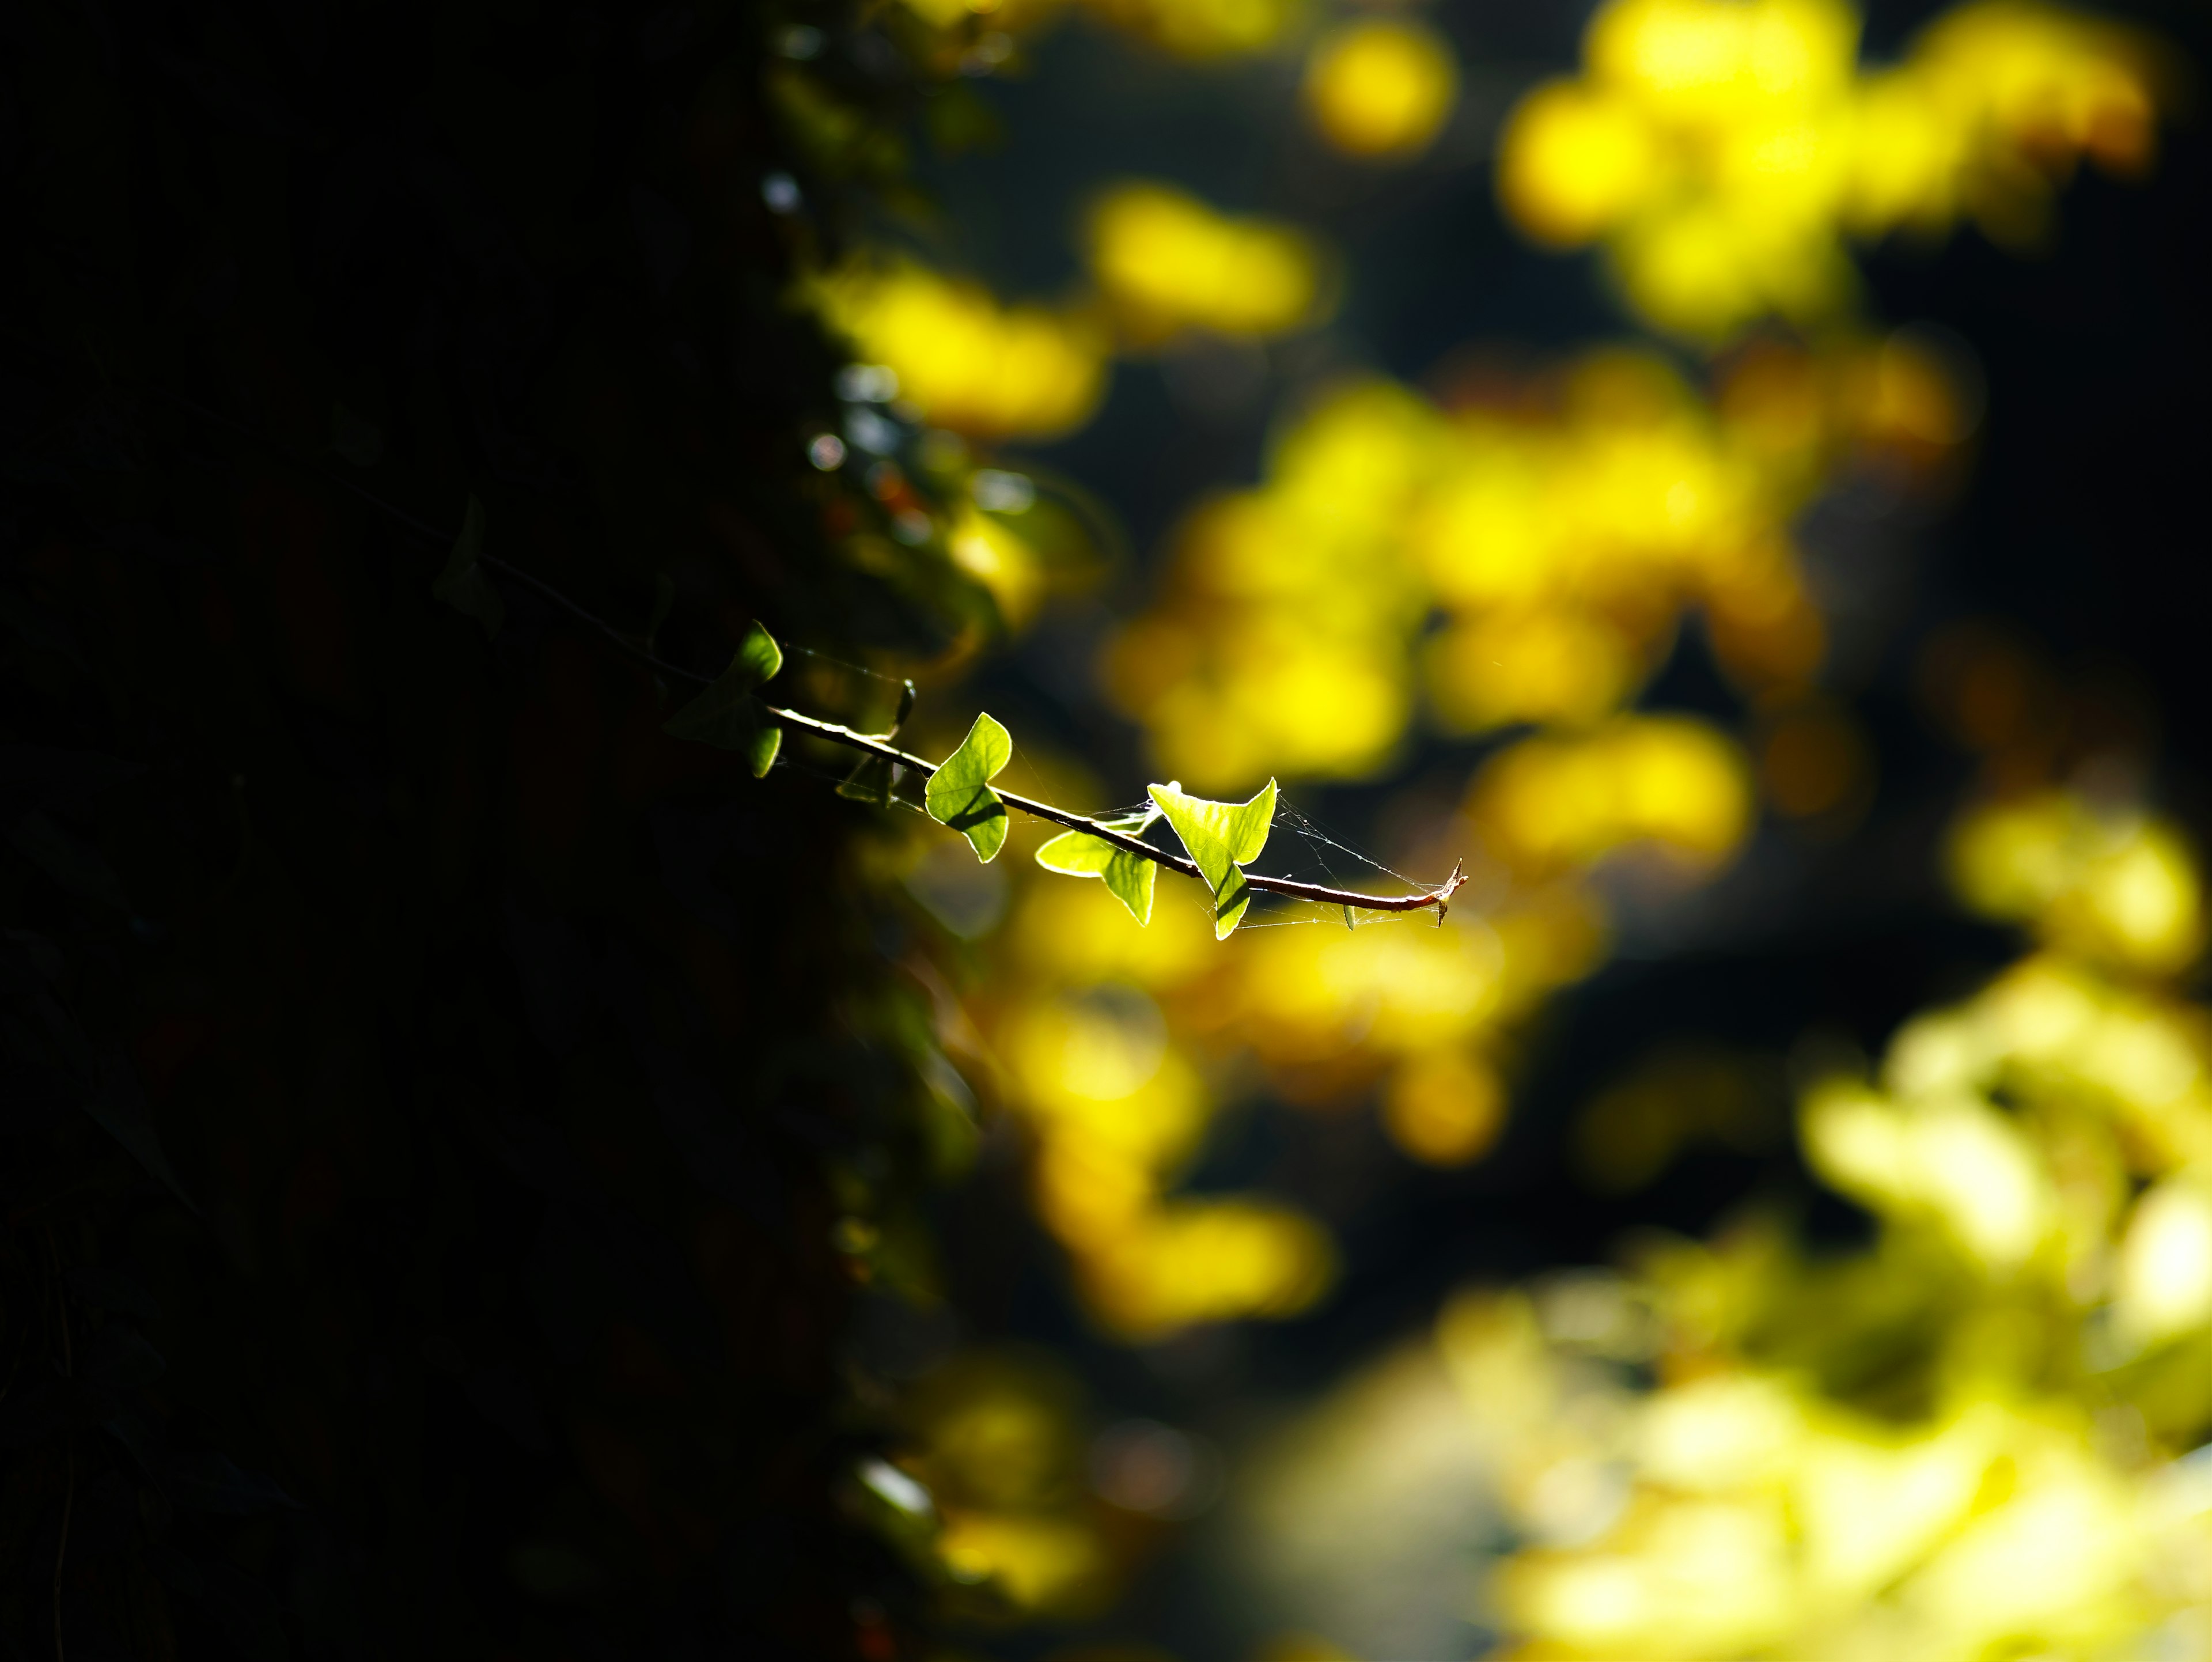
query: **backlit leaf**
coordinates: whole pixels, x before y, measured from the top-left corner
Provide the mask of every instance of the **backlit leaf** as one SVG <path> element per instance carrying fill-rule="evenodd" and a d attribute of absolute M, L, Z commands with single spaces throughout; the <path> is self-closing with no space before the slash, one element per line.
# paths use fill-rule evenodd
<path fill-rule="evenodd" d="M 1244 804 L 1222 803 L 1194 797 L 1183 793 L 1176 782 L 1149 786 L 1149 794 L 1173 828 L 1214 894 L 1217 939 L 1224 939 L 1237 926 L 1252 896 L 1241 869 L 1262 852 L 1272 825 L 1278 787 L 1272 778 L 1263 790 Z"/>
<path fill-rule="evenodd" d="M 981 861 L 989 863 L 1003 845 L 1008 830 L 1005 804 L 988 783 L 1011 759 L 1012 742 L 1006 729 L 988 714 L 980 714 L 958 749 L 940 765 L 930 779 L 924 797 L 930 817 L 966 835 Z"/>
<path fill-rule="evenodd" d="M 1150 924 L 1158 868 L 1156 862 L 1119 848 L 1085 831 L 1069 831 L 1048 842 L 1036 853 L 1039 866 L 1065 874 L 1100 878 L 1141 926 Z M 1113 829 L 1139 837 L 1160 815 L 1156 807 L 1139 814 L 1098 822 Z"/>
<path fill-rule="evenodd" d="M 757 621 L 750 628 L 720 678 L 666 721 L 664 730 L 672 736 L 704 743 L 744 755 L 755 776 L 765 776 L 780 750 L 782 728 L 764 713 L 752 695 L 755 689 L 774 677 L 782 665 L 782 653 L 775 640 Z"/>

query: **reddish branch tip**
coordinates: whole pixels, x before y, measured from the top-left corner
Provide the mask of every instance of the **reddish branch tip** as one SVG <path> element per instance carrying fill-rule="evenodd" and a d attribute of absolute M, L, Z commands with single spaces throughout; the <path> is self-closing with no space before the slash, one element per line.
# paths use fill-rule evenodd
<path fill-rule="evenodd" d="M 1439 928 L 1443 926 L 1451 898 L 1468 880 L 1463 869 L 1463 856 L 1455 861 L 1452 874 L 1433 896 L 1437 908 Z"/>

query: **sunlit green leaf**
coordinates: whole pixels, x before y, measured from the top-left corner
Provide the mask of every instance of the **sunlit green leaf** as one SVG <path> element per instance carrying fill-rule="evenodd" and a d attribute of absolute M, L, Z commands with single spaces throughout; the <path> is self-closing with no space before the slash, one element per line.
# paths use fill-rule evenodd
<path fill-rule="evenodd" d="M 1007 730 L 988 714 L 980 714 L 959 748 L 938 768 L 927 784 L 924 801 L 932 818 L 965 834 L 982 863 L 992 861 L 1003 845 L 1008 829 L 1004 801 L 988 785 L 1012 757 L 1012 740 Z"/>
<path fill-rule="evenodd" d="M 1038 865 L 1064 874 L 1101 878 L 1140 925 L 1148 925 L 1152 910 L 1158 868 L 1156 862 L 1119 848 L 1085 831 L 1070 831 L 1048 841 L 1036 853 Z M 1139 814 L 1099 821 L 1110 828 L 1139 837 L 1160 815 L 1157 807 Z"/>
<path fill-rule="evenodd" d="M 753 624 L 720 678 L 665 722 L 664 730 L 674 737 L 705 743 L 744 755 L 756 777 L 764 776 L 773 764 L 780 748 L 783 729 L 765 714 L 752 695 L 754 689 L 773 678 L 781 667 L 782 654 L 776 642 L 758 623 Z"/>
<path fill-rule="evenodd" d="M 1217 939 L 1224 939 L 1237 927 L 1249 903 L 1251 892 L 1240 868 L 1257 858 L 1264 849 L 1272 824 L 1278 788 L 1273 778 L 1261 793 L 1243 804 L 1216 802 L 1183 794 L 1176 782 L 1149 786 L 1149 794 L 1173 828 L 1214 894 Z"/>

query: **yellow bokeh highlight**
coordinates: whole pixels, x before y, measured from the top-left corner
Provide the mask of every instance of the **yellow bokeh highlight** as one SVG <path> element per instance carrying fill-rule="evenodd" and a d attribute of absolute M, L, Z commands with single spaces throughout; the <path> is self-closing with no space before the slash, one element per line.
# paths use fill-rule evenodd
<path fill-rule="evenodd" d="M 1164 882 L 1151 926 L 1142 928 L 1101 885 L 1077 883 L 1024 872 L 992 977 L 967 1004 L 995 1068 L 996 1094 L 1030 1143 L 1030 1190 L 1039 1220 L 1068 1254 L 1073 1281 L 1094 1318 L 1124 1338 L 1153 1339 L 1199 1323 L 1292 1316 L 1328 1292 L 1335 1268 L 1327 1230 L 1287 1206 L 1247 1195 L 1188 1194 L 1180 1185 L 1245 1057 L 1281 1096 L 1319 1111 L 1372 1092 L 1380 1095 L 1386 1129 L 1409 1158 L 1448 1166 L 1480 1157 L 1504 1124 L 1505 1082 L 1487 1058 L 1487 1044 L 1560 986 L 1588 973 L 1602 957 L 1602 923 L 1587 894 L 1547 880 L 1498 898 L 1486 919 L 1373 921 L 1360 927 L 1245 928 L 1226 951 L 1214 942 L 1207 909 Z"/>
<path fill-rule="evenodd" d="M 1954 882 L 1968 904 L 1993 917 L 2031 922 L 2051 944 L 2089 959 L 2156 973 L 2172 972 L 2193 960 L 2202 948 L 2203 928 L 2202 884 L 2188 850 L 2172 829 L 2133 809 L 2100 807 L 2075 795 L 2054 792 L 2018 801 L 1995 804 L 1964 818 L 1951 839 L 1950 862 Z"/>
<path fill-rule="evenodd" d="M 899 1458 L 908 1476 L 925 1488 L 939 1521 L 930 1549 L 945 1578 L 983 1594 L 988 1611 L 1070 1620 L 1094 1614 L 1113 1597 L 1125 1573 L 1125 1552 L 1106 1528 L 1085 1480 L 1084 1421 L 1075 1386 L 1056 1363 L 1043 1356 L 1018 1352 L 970 1351 L 945 1359 L 908 1388 L 900 1404 L 904 1447 Z"/>
<path fill-rule="evenodd" d="M 1204 61 L 1261 52 L 1278 41 L 1294 22 L 1301 9 L 1297 0 L 1086 0 L 1086 9 L 1104 21 L 1148 40 L 1176 56 Z"/>
<path fill-rule="evenodd" d="M 1025 881 L 1008 926 L 1005 959 L 977 1016 L 1002 1062 L 1007 1099 L 1033 1136 L 1036 1202 L 1098 1318 L 1127 1335 L 1297 1307 L 1326 1282 L 1304 1220 L 1177 1191 L 1223 1090 L 1249 1061 L 1278 1099 L 1318 1111 L 1367 1101 L 1407 1158 L 1444 1166 L 1481 1159 L 1505 1122 L 1510 1034 L 1547 998 L 1602 963 L 1608 947 L 1599 868 L 1640 860 L 1637 881 L 1702 882 L 1729 864 L 1753 832 L 1759 776 L 1740 740 L 1705 721 L 1628 709 L 1684 626 L 1701 620 L 1722 668 L 1741 689 L 1799 718 L 1810 741 L 1777 791 L 1795 813 L 1827 810 L 1861 777 L 1850 733 L 1808 691 L 1825 648 L 1824 623 L 1802 580 L 1789 526 L 1844 466 L 1870 465 L 1905 487 L 1936 471 L 1970 429 L 1944 360 L 1912 336 L 1802 348 L 1773 342 L 1742 354 L 1705 388 L 1650 351 L 1607 349 L 1449 405 L 1372 378 L 1328 387 L 1276 433 L 1260 484 L 1199 505 L 1174 533 L 1158 600 L 1110 638 L 1103 665 L 1111 695 L 1142 723 L 1158 776 L 1226 797 L 1267 778 L 1364 779 L 1391 764 L 1422 711 L 1453 732 L 1539 726 L 1492 752 L 1437 850 L 1468 858 L 1482 909 L 1438 931 L 1402 916 L 1242 932 L 1226 952 L 1208 949 L 1200 908 L 1178 910 L 1171 886 L 1144 931 L 1097 886 Z M 1077 1027 L 1142 1008 L 1141 1031 L 1071 1044 Z"/>
<path fill-rule="evenodd" d="M 1068 432 L 1089 418 L 1103 393 L 1109 342 L 1104 331 L 1085 314 L 1032 305 L 1002 306 L 981 285 L 954 280 L 910 262 L 851 265 L 815 283 L 813 299 L 825 323 L 851 343 L 858 358 L 887 367 L 896 375 L 900 398 L 935 425 L 978 438 L 1050 437 Z"/>
<path fill-rule="evenodd" d="M 1127 338 L 1139 344 L 1156 344 L 1188 328 L 1244 339 L 1276 335 L 1319 320 L 1322 302 L 1321 253 L 1310 238 L 1287 225 L 1220 215 L 1194 196 L 1164 185 L 1133 180 L 1112 187 L 1095 201 L 1087 217 L 1085 239 L 1091 271 Z"/>
<path fill-rule="evenodd" d="M 1428 1052 L 1413 1059 L 1393 1073 L 1385 1093 L 1382 1123 L 1393 1141 L 1408 1154 L 1428 1165 L 1449 1167 L 1468 1164 L 1487 1151 L 1503 1128 L 1506 1107 L 1504 1087 L 1492 1068 L 1456 1049 Z"/>
<path fill-rule="evenodd" d="M 980 584 L 992 597 L 1009 629 L 1018 629 L 1032 618 L 1046 594 L 1046 579 L 1035 551 L 1000 518 L 969 508 L 957 514 L 946 533 L 946 547 L 954 564 Z"/>
<path fill-rule="evenodd" d="M 1707 1245 L 1648 1236 L 1622 1271 L 1558 1271 L 1522 1289 L 1468 1291 L 1446 1306 L 1430 1354 L 1458 1392 L 1465 1418 L 1445 1439 L 1401 1357 L 1351 1381 L 1315 1421 L 1360 1403 L 1320 1470 L 1253 1472 L 1263 1497 L 1395 1460 L 1414 1431 L 1480 1476 L 1520 1543 L 1486 1578 L 1484 1605 L 1521 1662 L 1729 1662 L 1754 1655 L 1820 1662 L 1987 1662 L 1993 1658 L 2206 1657 L 2212 1642 L 2212 1015 L 2160 983 L 2186 960 L 2125 944 L 2170 936 L 2068 923 L 2089 867 L 2146 839 L 2172 868 L 2161 891 L 2197 894 L 2196 860 L 2172 830 L 2141 809 L 2057 794 L 1964 817 L 1954 874 L 1972 903 L 2016 921 L 2043 945 L 1966 1000 L 1906 1021 L 1869 1071 L 1834 1070 L 1804 1093 L 1799 1126 L 1810 1170 L 1872 1215 L 1870 1243 L 1808 1254 L 1771 1220 L 1741 1221 Z M 1329 1537 L 1326 1522 L 1262 1513 L 1261 1539 L 1358 1559 L 1362 1542 Z M 1277 1458 L 1316 1459 L 1311 1438 Z"/>
<path fill-rule="evenodd" d="M 919 17 L 936 28 L 948 30 L 967 23 L 972 16 L 994 15 L 1001 9 L 1001 0 L 902 0 L 903 3 Z"/>
<path fill-rule="evenodd" d="M 1200 63 L 1263 53 L 1278 44 L 1298 21 L 1304 9 L 1299 0 L 902 0 L 906 11 L 939 35 L 924 51 L 945 74 L 995 68 L 1012 55 L 1012 41 L 1044 30 L 1076 7 L 1091 18 L 1176 57 Z M 976 25 L 1004 38 L 1006 44 L 978 60 L 971 56 Z"/>
<path fill-rule="evenodd" d="M 1433 30 L 1412 20 L 1372 16 L 1341 27 L 1319 40 L 1309 57 L 1303 91 L 1306 111 L 1313 124 L 1332 146 L 1353 156 L 1378 160 L 1413 157 L 1430 147 L 1453 109 L 1458 91 L 1458 70 L 1449 44 Z"/>
<path fill-rule="evenodd" d="M 1288 1317 L 1310 1307 L 1334 1277 L 1334 1252 L 1326 1233 L 1317 1223 L 1287 1207 L 1249 1199 L 1176 1200 L 1148 1212 L 1085 1261 L 1085 1286 L 1098 1310 L 1126 1336 L 1140 1338 L 1164 1335 L 1190 1325 L 1238 1318 Z"/>
<path fill-rule="evenodd" d="M 1246 1474 L 1245 1549 L 1284 1578 L 1327 1577 L 1345 1589 L 1385 1574 L 1435 1517 L 1495 1514 L 1511 1542 L 1468 1588 L 1514 1662 L 1868 1662 L 2212 1657 L 2212 1013 L 2172 985 L 2188 959 L 2125 944 L 2168 937 L 2069 922 L 2089 868 L 2124 847 L 2154 846 L 2169 871 L 2161 892 L 2197 894 L 2197 857 L 2172 826 L 2135 804 L 2059 792 L 1962 814 L 1953 875 L 1968 901 L 2021 926 L 2033 950 L 1966 998 L 1907 1020 L 1870 1065 L 1836 1063 L 1802 1093 L 1798 1126 L 1810 1171 L 1870 1215 L 1869 1240 L 1806 1249 L 1771 1215 L 1739 1216 L 1705 1243 L 1648 1233 L 1630 1245 L 1624 1269 L 1553 1270 L 1520 1288 L 1468 1289 L 1445 1304 L 1429 1342 L 1357 1373 L 1264 1449 Z M 1723 1098 L 1711 1056 L 1651 1068 L 1644 1093 Z M 1632 1181 L 1656 1171 L 1650 1148 L 1634 1154 Z M 1457 1414 L 1439 1420 L 1437 1385 L 1454 1393 Z"/>
<path fill-rule="evenodd" d="M 2115 1271 L 2114 1314 L 2123 1331 L 2140 1342 L 2158 1343 L 2212 1325 L 2212 1190 L 2199 1175 L 2179 1174 L 2154 1185 L 2139 1198 L 2127 1225 Z"/>
<path fill-rule="evenodd" d="M 1735 850 L 1748 830 L 1753 800 L 1741 747 L 1711 725 L 1688 718 L 1627 716 L 1584 735 L 1532 738 L 1506 750 L 1484 769 L 1472 788 L 1468 813 L 1492 849 L 1510 866 L 1540 871 L 1589 863 L 1630 843 L 1650 843 L 1694 866 L 1711 866 Z"/>
<path fill-rule="evenodd" d="M 1126 1338 L 1153 1338 L 1198 1323 L 1293 1315 L 1325 1293 L 1334 1275 L 1334 1253 L 1325 1230 L 1291 1208 L 1238 1196 L 1194 1197 L 1170 1193 L 1197 1148 L 1216 1103 L 1199 1058 L 1168 1029 L 1162 1005 L 1182 1006 L 1218 965 L 1205 913 L 1161 905 L 1151 928 L 1140 928 L 1103 886 L 1032 878 L 1010 927 L 1002 1000 L 981 1012 L 1000 1066 L 1006 1101 L 1019 1116 L 1034 1143 L 1030 1184 L 1039 1218 L 1071 1255 L 1078 1286 L 1096 1318 Z"/>
<path fill-rule="evenodd" d="M 1500 141 L 1497 187 L 1508 215 L 1535 240 L 1562 248 L 1599 242 L 1630 305 L 1662 329 L 1718 339 L 1769 314 L 1810 325 L 1838 315 L 1856 291 L 1844 243 L 1903 229 L 1942 235 L 1965 216 L 2002 240 L 2025 241 L 2042 233 L 2053 187 L 2081 156 L 2118 174 L 2139 173 L 2151 157 L 2160 87 L 2145 46 L 2124 30 L 2056 7 L 1984 0 L 1939 18 L 1896 66 L 1868 73 L 1858 65 L 1858 15 L 1838 0 L 1608 0 L 1587 27 L 1582 76 L 1534 88 L 1510 114 Z"/>

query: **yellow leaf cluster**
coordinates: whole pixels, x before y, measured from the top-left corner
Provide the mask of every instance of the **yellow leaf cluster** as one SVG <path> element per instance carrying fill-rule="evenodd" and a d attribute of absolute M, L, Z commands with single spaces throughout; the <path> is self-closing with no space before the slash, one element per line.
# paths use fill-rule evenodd
<path fill-rule="evenodd" d="M 1177 533 L 1161 600 L 1120 634 L 1106 660 L 1109 690 L 1146 730 L 1158 766 L 1202 789 L 1233 791 L 1266 776 L 1358 779 L 1384 766 L 1404 738 L 1422 691 L 1439 726 L 1468 734 L 1518 721 L 1589 724 L 1627 704 L 1668 650 L 1685 612 L 1700 609 L 1721 664 L 1747 691 L 1800 695 L 1821 661 L 1826 632 L 1789 535 L 1790 522 L 1841 465 L 1875 451 L 1923 468 L 1962 437 L 1967 426 L 1941 359 L 1911 336 L 1811 351 L 1776 345 L 1743 355 L 1704 398 L 1657 356 L 1625 349 L 1592 353 L 1558 376 L 1492 390 L 1451 411 L 1387 381 L 1354 383 L 1322 399 L 1279 436 L 1262 484 L 1200 508 Z"/>
<path fill-rule="evenodd" d="M 1505 1096 L 1499 1052 L 1531 1010 L 1603 960 L 1604 910 L 1589 875 L 1618 850 L 1657 848 L 1698 874 L 1727 859 L 1747 832 L 1751 798 L 1741 753 L 1713 728 L 1682 718 L 1624 716 L 1587 735 L 1552 737 L 1508 748 L 1477 775 L 1450 836 L 1476 855 L 1485 911 L 1439 930 L 1421 919 L 1370 920 L 1358 927 L 1246 928 L 1230 950 L 1216 949 L 1201 898 L 1167 884 L 1150 928 L 1140 928 L 1103 887 L 1024 874 L 991 983 L 969 1006 L 999 1069 L 1000 1096 L 1033 1140 L 1032 1189 L 1040 1219 L 1066 1249 L 1093 1313 L 1121 1334 L 1149 1337 L 1206 1321 L 1295 1314 L 1327 1288 L 1333 1253 L 1320 1227 L 1286 1207 L 1243 1196 L 1188 1196 L 1175 1191 L 1240 1072 L 1255 1063 L 1279 1096 L 1321 1110 L 1379 1091 L 1386 1130 L 1413 1159 L 1452 1166 L 1481 1155 L 1504 1126 Z"/>
<path fill-rule="evenodd" d="M 853 263 L 817 281 L 812 298 L 826 325 L 851 342 L 860 359 L 894 371 L 902 400 L 936 426 L 975 438 L 1050 437 L 1068 432 L 1088 420 L 1102 395 L 1110 343 L 1105 330 L 1084 311 L 1031 305 L 1001 306 L 982 286 L 944 277 L 911 261 Z"/>
<path fill-rule="evenodd" d="M 1835 1256 L 1808 1257 L 1775 1227 L 1752 1223 L 1710 1245 L 1649 1244 L 1631 1272 L 1558 1275 L 1521 1291 L 1463 1294 L 1439 1321 L 1436 1349 L 1461 1391 L 1485 1476 L 1526 1545 L 1502 1562 L 1486 1595 L 1513 1657 L 1705 1662 L 1758 1653 L 1822 1661 L 2212 1654 L 2212 1470 L 2192 1448 L 2212 1429 L 2212 1020 L 2159 982 L 2187 964 L 2197 937 L 2198 873 L 2179 835 L 2153 817 L 2061 796 L 1966 817 L 1954 868 L 1968 903 L 2027 924 L 2049 943 L 1961 1004 L 1920 1015 L 1896 1033 L 1873 1077 L 1830 1076 L 1805 1096 L 1800 1130 L 1813 1171 L 1875 1215 L 1874 1244 Z M 2160 904 L 2117 903 L 2146 928 L 2072 921 L 2129 849 L 2154 851 Z"/>
<path fill-rule="evenodd" d="M 1352 155 L 1378 161 L 1412 158 L 1429 148 L 1451 113 L 1458 94 L 1458 70 L 1449 46 L 1435 31 L 1416 21 L 1399 17 L 1368 17 L 1334 30 L 1316 42 L 1309 57 L 1303 94 L 1308 114 L 1316 128 L 1334 147 Z"/>
<path fill-rule="evenodd" d="M 1066 1373 L 1046 1357 L 1015 1351 L 977 1350 L 939 1363 L 901 1398 L 906 1474 L 926 1489 L 938 1526 L 931 1546 L 937 1563 L 953 1583 L 976 1587 L 1018 1614 L 1067 1619 L 1091 1615 L 1109 1603 L 1123 1576 L 1125 1555 L 1103 1525 L 1083 1470 L 1085 1450 L 1081 1403 Z"/>
<path fill-rule="evenodd" d="M 1252 1196 L 1176 1196 L 1170 1192 L 1196 1152 L 1218 1101 L 1202 1056 L 1169 1029 L 1156 997 L 1194 985 L 1212 959 L 1210 922 L 1200 908 L 1162 904 L 1150 928 L 1140 928 L 1103 886 L 1046 879 L 1029 881 L 1010 928 L 1012 958 L 981 1019 L 1001 1070 L 1003 1096 L 1033 1137 L 1032 1184 L 1039 1216 L 1067 1251 L 1093 1313 L 1123 1335 L 1150 1337 L 1204 1322 L 1297 1312 L 1328 1288 L 1334 1255 L 1324 1231 L 1295 1209 Z"/>
<path fill-rule="evenodd" d="M 1085 13 L 1180 58 L 1201 62 L 1254 54 L 1273 47 L 1297 21 L 1303 9 L 1296 0 L 1079 0 Z M 1018 37 L 1042 29 L 1068 9 L 1065 0 L 903 0 L 907 9 L 918 21 L 957 41 L 979 27 L 991 33 Z M 1004 53 L 984 62 L 994 67 Z"/>
<path fill-rule="evenodd" d="M 1296 0 L 1084 0 L 1091 14 L 1178 57 L 1199 61 L 1259 52 L 1277 43 L 1297 20 L 1302 8 Z"/>
<path fill-rule="evenodd" d="M 1155 344 L 1192 327 L 1231 338 L 1260 338 L 1317 321 L 1323 302 L 1320 253 L 1313 241 L 1291 228 L 1267 221 L 1225 216 L 1183 191 L 1153 183 L 1130 181 L 1111 187 L 1095 202 L 1087 218 L 1086 239 L 1091 270 L 1127 341 L 1138 345 Z"/>
<path fill-rule="evenodd" d="M 1856 293 L 1844 241 L 1905 229 L 1940 236 L 1965 216 L 2004 242 L 2030 242 L 2045 231 L 2051 189 L 2083 155 L 2113 172 L 2139 172 L 2151 159 L 2160 87 L 2144 46 L 2117 27 L 2057 8 L 2015 0 L 1979 0 L 1941 17 L 1896 66 L 1866 70 L 1858 64 L 1858 15 L 1841 0 L 1608 0 L 1588 26 L 1581 76 L 1540 86 L 1514 110 L 1500 142 L 1497 185 L 1506 211 L 1534 240 L 1565 247 L 1601 242 L 1622 293 L 1638 313 L 1662 328 L 1705 339 L 1726 337 L 1765 314 L 1814 324 L 1838 315 Z"/>

